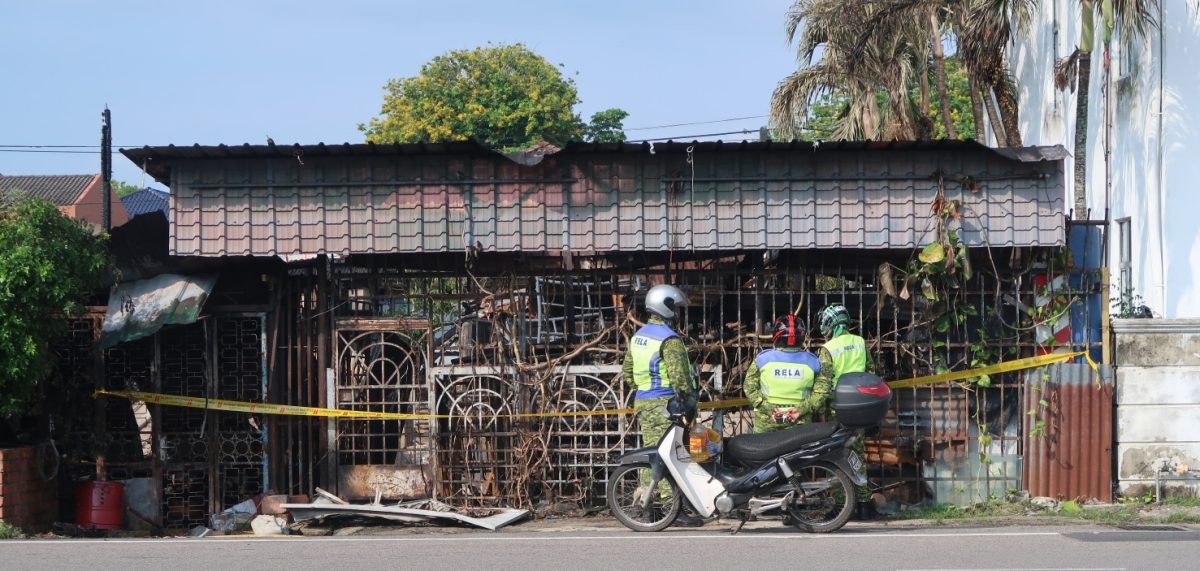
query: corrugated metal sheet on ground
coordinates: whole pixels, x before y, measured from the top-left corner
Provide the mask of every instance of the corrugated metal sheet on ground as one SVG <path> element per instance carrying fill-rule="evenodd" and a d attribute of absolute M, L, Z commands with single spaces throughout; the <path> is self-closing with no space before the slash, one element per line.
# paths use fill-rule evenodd
<path fill-rule="evenodd" d="M 1086 364 L 1065 363 L 1028 371 L 1025 376 L 1024 410 L 1038 412 L 1024 415 L 1025 450 L 1022 479 L 1030 495 L 1072 499 L 1083 498 L 1112 501 L 1113 393 L 1113 376 L 1111 367 L 1101 366 L 1101 384 L 1097 388 L 1095 372 Z M 1044 433 L 1038 435 L 1035 430 L 1039 419 L 1045 422 Z"/>
<path fill-rule="evenodd" d="M 288 157 L 285 147 L 235 147 L 161 148 L 125 152 L 133 158 L 154 156 L 159 176 L 169 176 L 173 192 L 171 254 L 204 256 L 443 252 L 478 246 L 482 251 L 593 252 L 686 249 L 707 250 L 837 248 L 913 248 L 931 239 L 933 228 L 930 213 L 942 179 L 947 200 L 960 200 L 965 217 L 954 223 L 970 246 L 1060 246 L 1064 241 L 1062 161 L 1036 148 L 1017 160 L 978 145 L 911 146 L 831 145 L 800 150 L 781 145 L 747 143 L 743 145 L 696 144 L 690 156 L 680 144 L 659 145 L 652 154 L 640 146 L 571 146 L 533 166 L 521 166 L 500 155 L 447 145 L 445 152 L 382 152 L 375 146 L 324 147 Z"/>

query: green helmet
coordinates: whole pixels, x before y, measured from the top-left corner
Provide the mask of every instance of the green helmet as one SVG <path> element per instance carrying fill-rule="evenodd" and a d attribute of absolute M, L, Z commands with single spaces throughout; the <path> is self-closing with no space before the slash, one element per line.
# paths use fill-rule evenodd
<path fill-rule="evenodd" d="M 831 304 L 821 312 L 819 320 L 819 325 L 822 335 L 829 338 L 838 327 L 848 327 L 850 319 L 847 309 L 842 304 Z"/>

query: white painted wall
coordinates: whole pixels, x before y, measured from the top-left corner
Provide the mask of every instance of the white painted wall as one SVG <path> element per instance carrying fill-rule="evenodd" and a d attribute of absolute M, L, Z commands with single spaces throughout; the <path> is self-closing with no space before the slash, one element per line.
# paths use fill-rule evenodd
<path fill-rule="evenodd" d="M 1162 0 L 1162 24 L 1139 46 L 1114 38 L 1109 81 L 1113 98 L 1111 142 L 1111 198 L 1105 194 L 1103 51 L 1098 44 L 1093 54 L 1088 154 L 1088 202 L 1092 219 L 1103 219 L 1108 207 L 1110 221 L 1129 216 L 1132 226 L 1133 287 L 1156 313 L 1168 318 L 1200 318 L 1200 50 L 1200 1 Z M 1075 105 L 1075 94 L 1054 89 L 1053 62 L 1072 53 L 1080 38 L 1077 0 L 1042 0 L 1033 26 L 1014 47 L 1010 56 L 1019 90 L 1022 131 L 1025 145 L 1062 145 L 1073 152 Z M 1119 244 L 1115 221 L 1110 228 L 1110 261 L 1115 285 L 1118 277 Z M 1073 204 L 1073 167 L 1067 162 L 1067 204 Z"/>

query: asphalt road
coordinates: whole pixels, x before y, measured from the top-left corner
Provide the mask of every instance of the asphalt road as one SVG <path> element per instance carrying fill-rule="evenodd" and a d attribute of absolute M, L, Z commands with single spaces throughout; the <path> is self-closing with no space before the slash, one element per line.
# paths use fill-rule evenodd
<path fill-rule="evenodd" d="M 237 538 L 120 540 L 38 540 L 0 541 L 0 570 L 48 569 L 165 570 L 200 569 L 321 569 L 331 571 L 357 571 L 369 569 L 452 569 L 458 571 L 485 569 L 612 569 L 629 570 L 686 569 L 696 571 L 714 569 L 772 570 L 777 569 L 864 570 L 1012 570 L 1067 571 L 1194 569 L 1200 566 L 1200 531 L 1131 531 L 1101 527 L 1058 527 L 953 529 L 941 528 L 892 530 L 875 528 L 846 529 L 831 535 L 811 535 L 778 528 L 745 530 L 733 536 L 724 528 L 667 531 L 652 535 L 605 530 L 572 530 L 520 531 L 519 526 L 498 532 L 434 533 L 333 537 Z"/>

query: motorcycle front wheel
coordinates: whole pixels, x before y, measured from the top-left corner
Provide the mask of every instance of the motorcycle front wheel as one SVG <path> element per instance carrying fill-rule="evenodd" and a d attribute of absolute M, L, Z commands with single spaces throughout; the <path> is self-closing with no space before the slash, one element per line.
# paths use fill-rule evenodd
<path fill-rule="evenodd" d="M 649 465 L 639 464 L 619 466 L 610 476 L 607 487 L 607 504 L 613 516 L 625 526 L 634 531 L 643 532 L 659 531 L 671 525 L 679 514 L 681 506 L 681 497 L 677 486 L 668 478 L 661 479 L 657 493 L 652 493 L 649 505 L 644 508 L 640 503 L 651 481 L 651 469 Z"/>
<path fill-rule="evenodd" d="M 788 518 L 795 527 L 811 533 L 828 533 L 843 527 L 852 514 L 856 501 L 855 489 L 851 479 L 843 470 L 832 464 L 823 462 L 793 470 L 799 480 L 804 493 L 795 493 L 790 504 L 786 506 Z"/>

